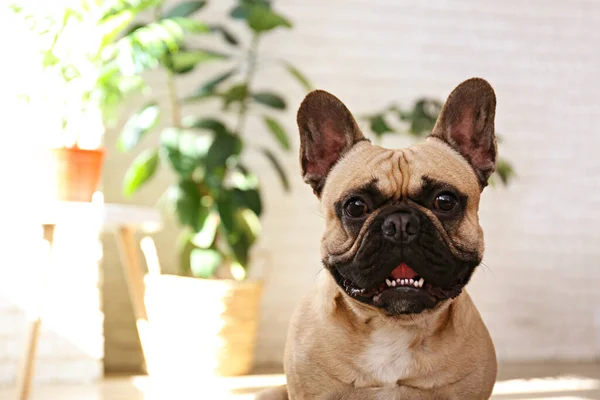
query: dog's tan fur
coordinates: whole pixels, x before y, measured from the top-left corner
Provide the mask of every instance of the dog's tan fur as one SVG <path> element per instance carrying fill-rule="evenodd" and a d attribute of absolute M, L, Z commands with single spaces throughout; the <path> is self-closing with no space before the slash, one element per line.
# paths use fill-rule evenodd
<path fill-rule="evenodd" d="M 295 313 L 290 324 L 284 364 L 288 385 L 261 395 L 261 399 L 360 399 L 488 399 L 496 377 L 495 351 L 489 334 L 469 295 L 464 290 L 457 298 L 438 303 L 436 307 L 417 314 L 387 316 L 378 308 L 356 301 L 338 286 L 329 272 L 321 271 L 316 289 L 304 298 Z M 355 255 L 359 236 L 354 238 L 344 229 L 334 210 L 334 204 L 349 190 L 376 180 L 377 188 L 389 198 L 407 199 L 420 190 L 424 176 L 451 184 L 468 196 L 464 216 L 451 231 L 446 231 L 432 214 L 431 220 L 436 222 L 446 244 L 452 252 L 468 251 L 483 255 L 483 234 L 477 217 L 480 193 L 494 167 L 481 158 L 471 157 L 467 147 L 474 143 L 460 143 L 460 136 L 446 137 L 449 130 L 462 128 L 464 124 L 472 124 L 481 130 L 486 118 L 494 118 L 495 99 L 487 81 L 472 80 L 461 90 L 455 90 L 446 104 L 431 136 L 423 143 L 404 149 L 392 150 L 374 146 L 363 140 L 359 130 L 353 133 L 348 148 L 327 174 L 326 182 L 313 185 L 320 198 L 326 226 L 321 248 L 322 257 L 342 257 Z M 489 144 L 495 162 L 495 141 Z M 348 129 L 358 129 L 353 121 Z"/>

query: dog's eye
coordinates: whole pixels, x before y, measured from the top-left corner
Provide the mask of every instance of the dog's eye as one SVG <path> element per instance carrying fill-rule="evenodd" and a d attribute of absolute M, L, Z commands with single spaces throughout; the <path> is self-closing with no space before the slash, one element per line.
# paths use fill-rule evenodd
<path fill-rule="evenodd" d="M 348 217 L 355 218 L 359 218 L 363 216 L 368 212 L 368 208 L 366 204 L 363 200 L 357 198 L 353 198 L 348 201 L 345 206 L 345 212 Z"/>
<path fill-rule="evenodd" d="M 454 194 L 446 192 L 438 195 L 435 199 L 433 205 L 434 210 L 436 211 L 448 213 L 453 211 L 457 208 L 458 204 L 458 200 Z"/>

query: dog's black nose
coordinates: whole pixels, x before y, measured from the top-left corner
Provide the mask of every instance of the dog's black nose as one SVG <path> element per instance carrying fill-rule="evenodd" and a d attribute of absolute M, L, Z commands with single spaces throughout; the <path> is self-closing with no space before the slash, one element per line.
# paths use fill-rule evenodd
<path fill-rule="evenodd" d="M 401 243 L 409 243 L 417 236 L 420 230 L 420 222 L 417 216 L 413 213 L 409 211 L 401 211 L 388 215 L 385 219 L 382 226 L 382 230 L 385 236 L 394 241 Z"/>

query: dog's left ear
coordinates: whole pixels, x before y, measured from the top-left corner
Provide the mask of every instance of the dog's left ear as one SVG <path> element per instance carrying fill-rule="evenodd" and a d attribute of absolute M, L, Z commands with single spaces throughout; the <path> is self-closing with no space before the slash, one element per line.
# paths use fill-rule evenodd
<path fill-rule="evenodd" d="M 495 170 L 496 166 L 497 148 L 494 123 L 496 103 L 494 90 L 488 82 L 480 78 L 471 78 L 457 86 L 449 96 L 441 111 L 434 128 L 430 136 L 438 138 L 446 142 L 463 156 L 472 166 L 480 182 L 482 189 L 486 186 L 489 178 Z"/>
<path fill-rule="evenodd" d="M 356 143 L 365 139 L 351 113 L 339 99 L 330 93 L 320 90 L 315 90 L 308 94 L 303 101 L 297 113 L 297 122 L 300 134 L 300 159 L 302 174 L 305 182 L 311 185 L 315 194 L 319 197 L 328 174 L 337 161 Z"/>

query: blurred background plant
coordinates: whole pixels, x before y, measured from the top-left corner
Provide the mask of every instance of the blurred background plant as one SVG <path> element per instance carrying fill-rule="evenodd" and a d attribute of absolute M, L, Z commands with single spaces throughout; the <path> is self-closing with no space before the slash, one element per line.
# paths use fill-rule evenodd
<path fill-rule="evenodd" d="M 145 103 L 127 122 L 118 140 L 118 149 L 131 152 L 149 134 L 160 133 L 160 146 L 144 149 L 133 161 L 124 178 L 123 191 L 126 196 L 131 196 L 154 176 L 161 164 L 175 172 L 177 178 L 160 200 L 176 217 L 183 230 L 180 240 L 182 275 L 204 278 L 232 278 L 240 280 L 246 277 L 250 251 L 260 232 L 260 218 L 262 211 L 262 195 L 258 178 L 243 161 L 245 152 L 256 151 L 265 157 L 275 170 L 285 191 L 289 189 L 287 175 L 275 151 L 270 148 L 254 146 L 245 125 L 248 118 L 261 118 L 280 151 L 290 151 L 290 139 L 275 115 L 285 110 L 287 105 L 284 96 L 272 90 L 255 90 L 253 83 L 263 64 L 259 64 L 259 45 L 264 35 L 280 29 L 291 29 L 292 23 L 274 10 L 267 0 L 241 0 L 228 13 L 232 21 L 244 24 L 247 36 L 239 38 L 222 23 L 214 24 L 200 21 L 193 16 L 206 5 L 206 1 L 184 1 L 164 10 L 162 1 L 154 1 L 152 22 L 133 24 L 131 31 L 117 43 L 122 71 L 128 76 L 138 76 L 147 69 L 159 68 L 165 72 L 169 102 L 167 127 L 156 133 L 162 111 L 156 100 Z M 204 82 L 193 92 L 183 96 L 177 90 L 176 79 L 209 62 L 221 62 L 223 70 Z M 184 105 L 212 100 L 221 105 L 213 116 L 183 115 Z M 219 51 L 191 44 L 191 35 L 204 35 L 207 42 L 218 36 Z M 277 60 L 306 90 L 311 88 L 307 80 L 292 64 Z M 128 11 L 115 9 L 114 16 Z"/>
<path fill-rule="evenodd" d="M 91 149 L 100 147 L 105 125 L 116 121 L 118 107 L 127 94 L 140 89 L 143 83 L 139 76 L 122 74 L 118 62 L 120 57 L 117 42 L 134 18 L 155 2 L 146 0 L 135 1 L 117 0 L 69 0 L 58 6 L 47 4 L 10 5 L 10 10 L 21 17 L 33 35 L 39 54 L 40 76 L 33 78 L 35 84 L 24 85 L 20 97 L 41 111 L 35 114 L 44 119 L 44 126 L 51 136 L 49 139 L 52 147 L 78 147 Z M 113 12 L 117 8 L 122 9 L 120 13 Z"/>
<path fill-rule="evenodd" d="M 443 105 L 443 101 L 425 97 L 417 99 L 408 109 L 393 104 L 379 112 L 363 117 L 375 137 L 375 143 L 380 143 L 383 137 L 387 135 L 404 135 L 414 139 L 421 139 L 428 135 L 433 129 L 439 114 Z M 496 185 L 499 180 L 505 187 L 517 176 L 511 163 L 507 159 L 500 158 L 497 163 L 497 169 L 490 179 L 490 185 Z M 499 144 L 501 141 L 501 136 L 497 136 Z"/>

